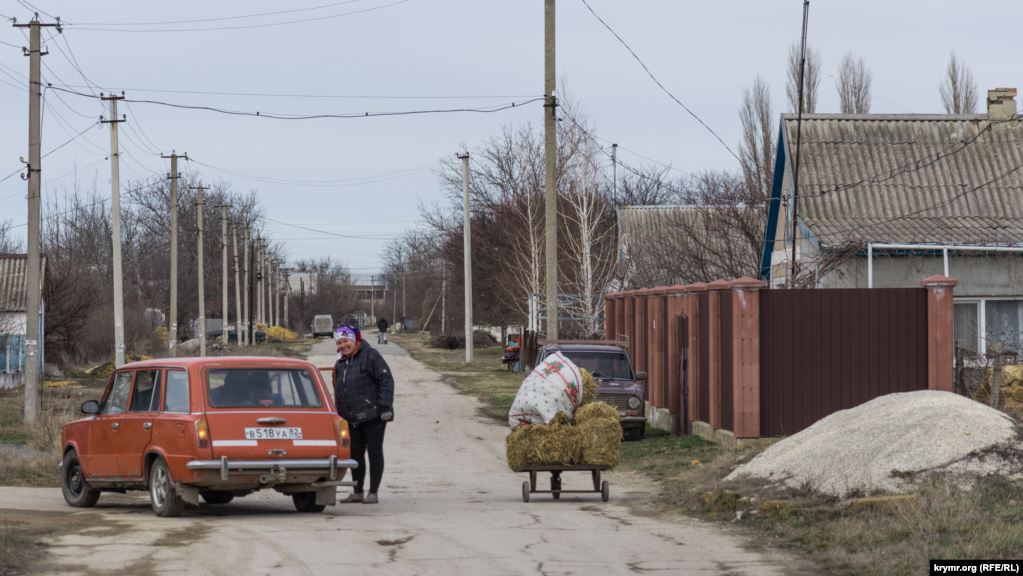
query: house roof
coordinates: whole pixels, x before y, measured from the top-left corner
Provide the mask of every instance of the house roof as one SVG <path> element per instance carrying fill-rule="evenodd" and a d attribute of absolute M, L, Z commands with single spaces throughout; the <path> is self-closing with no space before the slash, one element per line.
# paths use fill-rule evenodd
<path fill-rule="evenodd" d="M 1007 121 L 991 121 L 987 115 L 861 115 L 813 114 L 802 117 L 798 216 L 824 248 L 871 242 L 982 245 L 1023 245 L 1023 128 L 1018 115 Z M 783 139 L 790 172 L 796 148 L 796 116 L 787 114 L 783 116 Z"/>
<path fill-rule="evenodd" d="M 706 205 L 674 205 L 670 206 L 626 206 L 617 209 L 620 246 L 630 265 L 630 272 L 635 286 L 652 286 L 694 282 L 723 277 L 733 277 L 737 269 L 749 270 L 757 261 L 756 247 L 760 239 L 759 225 L 754 238 L 743 238 L 742 227 L 735 225 L 736 220 L 753 221 L 762 219 L 762 209 Z"/>
<path fill-rule="evenodd" d="M 26 287 L 27 279 L 27 254 L 0 254 L 0 312 L 25 312 L 27 307 Z M 45 270 L 45 258 L 42 265 Z"/>

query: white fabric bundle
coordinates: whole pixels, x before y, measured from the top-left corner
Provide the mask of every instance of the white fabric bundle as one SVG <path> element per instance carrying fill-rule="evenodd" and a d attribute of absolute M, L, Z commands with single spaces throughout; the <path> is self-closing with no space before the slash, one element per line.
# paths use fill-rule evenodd
<path fill-rule="evenodd" d="M 549 424 L 559 411 L 571 418 L 582 399 L 582 378 L 579 368 L 570 360 L 559 352 L 555 352 L 543 359 L 537 366 L 524 380 L 518 391 L 509 413 L 509 426 L 514 429 L 523 423 L 536 424 Z"/>

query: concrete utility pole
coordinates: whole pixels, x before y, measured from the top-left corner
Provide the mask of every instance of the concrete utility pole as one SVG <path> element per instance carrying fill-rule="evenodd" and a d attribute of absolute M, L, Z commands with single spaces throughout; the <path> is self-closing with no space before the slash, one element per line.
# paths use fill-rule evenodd
<path fill-rule="evenodd" d="M 462 162 L 463 173 L 462 177 L 463 195 L 463 240 L 464 258 L 463 262 L 464 276 L 465 324 L 465 363 L 472 363 L 474 354 L 473 345 L 473 318 L 471 240 L 471 219 L 468 188 L 469 166 L 469 152 L 456 155 Z"/>
<path fill-rule="evenodd" d="M 284 308 L 283 309 L 284 327 L 290 330 L 289 304 L 290 290 L 290 269 L 285 266 L 283 273 L 284 282 L 283 293 Z"/>
<path fill-rule="evenodd" d="M 263 242 L 261 237 L 257 237 L 255 243 L 255 256 L 256 260 L 255 267 L 255 276 L 254 280 L 256 291 L 256 300 L 255 323 L 258 324 L 263 322 L 263 275 L 262 271 L 263 267 Z"/>
<path fill-rule="evenodd" d="M 221 240 L 222 262 L 222 319 L 221 342 L 225 347 L 228 343 L 228 329 L 229 314 L 228 309 L 229 305 L 228 292 L 228 244 L 227 240 L 228 222 L 228 209 L 227 205 L 222 203 L 220 206 L 221 210 Z"/>
<path fill-rule="evenodd" d="M 397 320 L 397 281 L 396 274 L 392 274 L 392 281 L 393 285 L 392 292 L 392 324 Z M 396 327 L 395 331 L 399 330 Z"/>
<path fill-rule="evenodd" d="M 274 267 L 273 273 L 274 299 L 274 325 L 280 326 L 280 295 L 282 287 L 280 281 L 280 259 L 275 259 L 273 263 Z"/>
<path fill-rule="evenodd" d="M 376 321 L 375 314 L 375 276 L 371 274 L 370 284 L 371 296 L 370 294 L 371 311 L 370 315 L 371 321 Z"/>
<path fill-rule="evenodd" d="M 24 423 L 33 425 L 38 418 L 40 381 L 40 342 L 43 336 L 40 325 L 41 311 L 41 278 L 40 232 L 41 226 L 40 210 L 41 198 L 41 85 L 40 76 L 41 56 L 46 54 L 41 51 L 41 27 L 55 27 L 61 32 L 59 18 L 56 24 L 42 24 L 36 14 L 28 24 L 14 24 L 15 28 L 30 28 L 30 46 L 26 54 L 30 57 L 29 94 L 29 159 L 27 168 L 28 174 L 28 216 L 27 239 L 28 248 L 26 278 L 27 301 L 26 316 L 26 361 L 24 369 L 25 396 L 24 401 Z"/>
<path fill-rule="evenodd" d="M 243 263 L 243 292 L 244 296 L 242 318 L 242 326 L 243 332 L 239 341 L 244 345 L 249 345 L 252 343 L 250 337 L 249 329 L 250 323 L 250 256 L 250 227 L 246 224 L 243 228 L 243 246 L 244 250 Z"/>
<path fill-rule="evenodd" d="M 545 0 L 545 73 L 544 92 L 545 96 L 544 111 L 545 139 L 545 210 L 546 268 L 546 306 L 547 314 L 546 337 L 551 342 L 558 340 L 558 304 L 557 215 L 556 164 L 556 112 L 557 100 L 555 94 L 555 0 Z"/>
<path fill-rule="evenodd" d="M 402 319 L 404 320 L 406 317 L 406 281 L 407 271 L 403 270 L 402 275 Z"/>
<path fill-rule="evenodd" d="M 172 162 L 169 176 L 170 182 L 170 292 L 169 315 L 168 348 L 171 357 L 176 356 L 176 347 L 178 340 L 178 312 L 177 308 L 178 290 L 178 191 L 180 175 L 177 168 L 178 157 L 188 159 L 187 154 L 179 156 L 174 150 L 170 156 L 161 155 L 161 158 L 169 158 Z"/>
<path fill-rule="evenodd" d="M 447 289 L 446 280 L 446 261 L 442 259 L 442 272 L 441 295 L 441 334 L 446 334 L 446 287 Z"/>
<path fill-rule="evenodd" d="M 200 356 L 204 357 L 206 353 L 205 299 L 204 296 L 204 247 L 203 243 L 204 237 L 204 193 L 209 187 L 198 186 L 193 188 L 196 192 L 196 208 L 197 230 L 198 235 L 197 244 L 198 248 L 197 255 L 198 301 L 198 324 Z"/>
<path fill-rule="evenodd" d="M 117 101 L 124 98 L 123 92 L 121 96 L 111 95 L 105 96 L 101 95 L 102 99 L 110 102 L 110 118 L 100 120 L 111 125 L 111 175 L 112 197 L 111 206 L 114 310 L 115 360 L 116 367 L 122 366 L 125 361 L 123 290 L 122 254 L 121 245 L 121 226 L 119 179 L 119 154 L 117 125 L 125 119 L 117 116 Z"/>
<path fill-rule="evenodd" d="M 235 309 L 236 321 L 235 325 L 236 341 L 239 346 L 242 344 L 242 309 L 240 281 L 240 269 L 239 260 L 238 241 L 237 224 L 232 224 L 234 282 L 235 292 Z"/>

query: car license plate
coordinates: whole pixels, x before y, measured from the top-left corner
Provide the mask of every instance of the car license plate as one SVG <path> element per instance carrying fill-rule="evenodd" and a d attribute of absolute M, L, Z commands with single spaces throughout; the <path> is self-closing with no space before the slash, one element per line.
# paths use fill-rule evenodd
<path fill-rule="evenodd" d="M 246 427 L 244 431 L 245 433 L 245 439 L 250 440 L 274 439 L 275 440 L 301 440 L 303 437 L 301 428 L 297 427 Z"/>

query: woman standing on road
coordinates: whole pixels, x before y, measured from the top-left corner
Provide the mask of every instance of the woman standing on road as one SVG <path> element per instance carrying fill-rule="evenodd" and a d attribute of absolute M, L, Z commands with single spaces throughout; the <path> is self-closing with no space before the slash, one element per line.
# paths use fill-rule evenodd
<path fill-rule="evenodd" d="M 378 502 L 378 490 L 381 483 L 384 466 L 383 444 L 386 423 L 393 420 L 393 404 L 394 382 L 390 369 L 380 353 L 363 341 L 361 332 L 353 326 L 341 326 L 335 332 L 339 358 L 335 364 L 334 381 L 334 392 L 339 414 L 349 423 L 351 438 L 351 452 L 358 465 L 353 471 L 353 478 L 356 483 L 355 491 L 340 502 L 374 504 Z M 370 465 L 370 481 L 368 494 L 364 494 L 364 482 L 366 474 L 366 454 L 368 450 Z"/>

